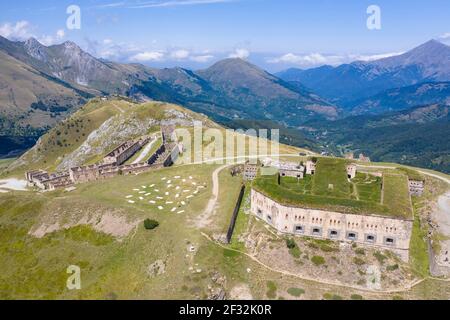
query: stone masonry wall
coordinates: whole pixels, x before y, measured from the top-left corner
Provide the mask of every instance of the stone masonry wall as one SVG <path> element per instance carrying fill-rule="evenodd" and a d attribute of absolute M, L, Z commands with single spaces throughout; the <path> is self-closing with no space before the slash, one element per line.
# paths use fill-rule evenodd
<path fill-rule="evenodd" d="M 407 260 L 409 255 L 409 246 L 412 229 L 413 220 L 407 220 L 371 215 L 346 214 L 337 212 L 284 206 L 276 202 L 253 189 L 251 195 L 251 213 L 261 219 L 279 231 L 284 233 L 307 236 L 340 241 L 351 241 L 369 245 L 382 247 L 393 251 L 400 255 L 403 260 Z"/>

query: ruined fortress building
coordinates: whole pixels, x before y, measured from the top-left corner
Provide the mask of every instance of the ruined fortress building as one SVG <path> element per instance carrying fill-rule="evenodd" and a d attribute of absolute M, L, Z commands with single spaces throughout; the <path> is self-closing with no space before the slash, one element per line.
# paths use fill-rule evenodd
<path fill-rule="evenodd" d="M 418 196 L 422 196 L 423 192 L 424 192 L 425 182 L 424 180 L 419 180 L 409 179 L 408 181 L 409 191 L 411 195 Z"/>
<path fill-rule="evenodd" d="M 356 164 L 350 164 L 346 166 L 347 174 L 348 178 L 351 179 L 355 178 L 356 176 L 357 171 L 357 167 Z"/>
<path fill-rule="evenodd" d="M 163 143 L 150 157 L 149 161 L 140 163 L 126 165 L 122 164 L 130 158 L 146 144 L 149 142 L 150 138 L 146 136 L 132 142 L 132 140 L 125 142 L 106 155 L 101 163 L 83 166 L 72 167 L 67 171 L 49 174 L 48 172 L 41 170 L 28 171 L 25 176 L 29 184 L 37 187 L 43 190 L 53 190 L 59 188 L 67 187 L 76 184 L 107 179 L 119 175 L 137 174 L 154 169 L 171 166 L 177 159 L 179 154 L 183 152 L 183 145 L 175 143 Z"/>
<path fill-rule="evenodd" d="M 243 176 L 244 180 L 251 181 L 255 179 L 257 175 L 258 169 L 258 165 L 256 164 L 251 163 L 248 161 L 247 161 L 244 166 L 244 172 Z"/>
<path fill-rule="evenodd" d="M 316 170 L 316 163 L 313 161 L 312 160 L 308 160 L 306 163 L 306 174 L 309 175 L 314 175 Z"/>
<path fill-rule="evenodd" d="M 148 143 L 150 139 L 149 137 L 145 137 L 134 141 L 127 141 L 123 143 L 105 156 L 103 160 L 103 164 L 109 164 L 120 165 L 127 161 L 130 158 L 146 144 Z"/>
<path fill-rule="evenodd" d="M 305 167 L 300 165 L 301 164 L 290 162 L 280 162 L 279 167 L 279 172 L 280 176 L 285 177 L 291 177 L 299 179 L 303 179 L 304 177 Z"/>
<path fill-rule="evenodd" d="M 364 162 L 371 162 L 371 161 L 370 157 L 366 157 L 363 153 L 360 153 L 359 156 L 359 161 Z"/>
<path fill-rule="evenodd" d="M 161 124 L 161 131 L 163 142 L 164 144 L 169 143 L 176 142 L 177 138 L 176 140 L 175 132 L 176 126 L 173 124 Z"/>
<path fill-rule="evenodd" d="M 44 190 L 52 190 L 63 187 L 71 186 L 73 183 L 70 179 L 69 172 L 67 171 L 49 174 L 48 172 L 41 170 L 30 171 L 25 173 L 26 180 L 30 186 L 35 186 Z"/>

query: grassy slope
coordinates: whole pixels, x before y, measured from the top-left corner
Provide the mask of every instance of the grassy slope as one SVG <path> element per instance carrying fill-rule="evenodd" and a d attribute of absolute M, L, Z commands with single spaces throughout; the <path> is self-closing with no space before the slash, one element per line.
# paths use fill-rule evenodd
<path fill-rule="evenodd" d="M 346 161 L 341 159 L 324 158 L 320 158 L 317 163 L 316 169 L 316 173 L 313 180 L 313 187 L 312 191 L 314 195 L 341 198 L 349 198 L 351 191 L 351 184 L 348 182 L 346 170 Z"/>
<path fill-rule="evenodd" d="M 398 174 L 384 174 L 383 177 L 383 204 L 387 205 L 391 210 L 400 216 L 407 217 L 411 217 L 412 213 L 411 200 L 410 200 L 408 183 L 407 176 Z"/>
<path fill-rule="evenodd" d="M 39 168 L 51 171 L 55 170 L 62 161 L 66 157 L 79 148 L 90 134 L 97 129 L 107 120 L 115 116 L 122 116 L 127 118 L 130 122 L 136 119 L 144 122 L 147 120 L 161 120 L 166 118 L 165 112 L 168 110 L 175 110 L 180 111 L 197 119 L 206 119 L 203 117 L 181 107 L 175 105 L 156 102 L 152 102 L 143 104 L 137 104 L 121 99 L 110 101 L 102 101 L 97 98 L 92 100 L 66 120 L 60 123 L 41 138 L 39 143 L 20 158 L 16 165 L 10 170 L 9 174 L 19 176 L 26 170 Z M 91 154 L 86 163 L 89 164 L 100 161 L 106 153 L 124 141 L 109 141 L 110 147 L 100 154 Z M 159 129 L 158 127 L 150 127 L 148 132 L 153 132 Z M 122 140 L 137 138 L 134 136 L 123 136 Z"/>
<path fill-rule="evenodd" d="M 146 184 L 155 183 L 158 187 L 163 184 L 160 177 L 178 174 L 184 176 L 191 175 L 199 182 L 208 182 L 211 172 L 216 166 L 207 166 L 203 168 L 185 166 L 177 168 L 156 171 L 137 176 L 120 177 L 110 180 L 104 184 L 88 184 L 80 186 L 77 190 L 69 195 L 59 192 L 38 195 L 21 193 L 21 198 L 16 193 L 1 197 L 0 216 L 2 229 L 1 238 L 1 269 L 6 271 L 0 277 L 0 294 L 2 298 L 38 298 L 69 298 L 107 298 L 109 294 L 114 293 L 120 298 L 188 298 L 190 293 L 181 291 L 181 285 L 191 286 L 196 285 L 185 278 L 189 273 L 185 256 L 187 245 L 185 239 L 195 243 L 201 241 L 198 233 L 192 233 L 186 223 L 187 217 L 196 214 L 209 197 L 210 192 L 206 190 L 191 201 L 183 215 L 171 214 L 168 209 L 161 211 L 147 203 L 139 203 L 132 205 L 126 202 L 125 196 L 131 193 L 133 188 Z M 109 236 L 84 228 L 80 231 L 76 228 L 55 232 L 40 239 L 26 235 L 31 226 L 48 214 L 47 207 L 60 212 L 63 208 L 68 216 L 79 215 L 92 209 L 97 212 L 119 210 L 130 219 L 154 218 L 160 222 L 160 227 L 152 231 L 145 231 L 141 223 L 135 232 L 123 242 L 111 241 Z M 82 276 L 83 290 L 72 292 L 65 289 L 65 269 L 71 264 L 82 266 Z M 146 273 L 147 267 L 157 259 L 161 259 L 167 263 L 167 271 L 163 277 L 151 278 Z"/>
<path fill-rule="evenodd" d="M 114 104 L 103 102 L 97 99 L 93 99 L 68 119 L 60 123 L 41 138 L 40 143 L 24 155 L 22 159 L 27 162 L 26 170 L 39 168 L 49 170 L 54 170 L 65 155 L 69 154 L 81 146 L 90 133 L 96 129 L 109 118 L 121 112 L 119 107 L 125 110 L 134 106 L 126 101 L 119 101 Z M 14 171 L 23 171 L 24 167 L 20 167 Z M 34 160 L 36 154 L 40 156 Z"/>
<path fill-rule="evenodd" d="M 17 159 L 15 158 L 8 158 L 6 159 L 0 159 L 0 172 L 5 169 L 13 162 Z"/>
<path fill-rule="evenodd" d="M 104 182 L 81 185 L 72 194 L 59 191 L 43 194 L 18 192 L 0 195 L 0 266 L 4 271 L 0 277 L 0 298 L 104 298 L 108 299 L 149 298 L 176 299 L 206 297 L 211 275 L 217 272 L 227 277 L 227 290 L 238 284 L 247 283 L 255 298 L 265 298 L 266 280 L 271 279 L 279 285 L 306 288 L 308 298 L 319 299 L 330 290 L 348 298 L 355 290 L 326 286 L 285 276 L 268 271 L 241 254 L 220 248 L 204 239 L 193 225 L 193 221 L 199 216 L 211 194 L 210 185 L 211 172 L 219 165 L 192 165 L 154 171 L 137 176 L 119 177 Z M 121 242 L 113 240 L 108 236 L 89 227 L 76 227 L 52 233 L 39 240 L 27 234 L 31 227 L 42 221 L 53 221 L 53 216 L 76 217 L 88 212 L 108 212 L 117 210 L 129 219 L 155 218 L 161 223 L 160 227 L 152 231 L 145 231 L 142 224 Z M 132 188 L 151 183 L 161 185 L 161 177 L 177 175 L 185 176 L 191 175 L 196 179 L 207 182 L 208 189 L 192 200 L 186 208 L 185 214 L 179 215 L 157 210 L 141 203 L 133 205 L 126 202 L 124 197 L 132 192 Z M 226 230 L 239 189 L 240 179 L 231 177 L 225 169 L 220 175 L 219 207 L 214 218 L 214 227 L 207 230 L 208 234 Z M 82 269 L 82 291 L 68 291 L 65 287 L 67 276 L 66 269 L 69 264 L 79 265 Z M 427 282 L 411 291 L 404 293 L 405 297 L 430 297 L 431 288 L 439 288 L 434 297 L 449 297 L 441 284 Z M 166 262 L 166 273 L 156 278 L 150 277 L 147 272 L 148 266 L 159 258 Z M 243 250 L 242 243 L 235 242 L 250 218 L 240 213 L 232 246 Z M 199 251 L 194 257 L 188 253 L 187 248 L 192 242 Z M 391 296 L 359 292 L 366 297 L 387 298 Z M 296 148 L 281 146 L 280 152 L 299 152 Z M 199 274 L 195 273 L 196 268 L 203 269 Z"/>
<path fill-rule="evenodd" d="M 4 84 L 0 90 L 0 104 L 2 108 L 0 111 L 0 115 L 4 115 L 11 119 L 16 119 L 20 124 L 25 125 L 29 124 L 35 127 L 42 127 L 55 124 L 59 119 L 60 121 L 62 116 L 52 117 L 50 112 L 38 110 L 31 111 L 30 104 L 40 101 L 53 105 L 67 106 L 69 109 L 82 103 L 83 98 L 72 89 L 47 79 L 39 75 L 38 71 L 11 57 L 0 51 L 0 68 L 2 71 L 0 74 L 0 82 Z M 17 120 L 19 116 L 23 116 L 23 119 Z"/>

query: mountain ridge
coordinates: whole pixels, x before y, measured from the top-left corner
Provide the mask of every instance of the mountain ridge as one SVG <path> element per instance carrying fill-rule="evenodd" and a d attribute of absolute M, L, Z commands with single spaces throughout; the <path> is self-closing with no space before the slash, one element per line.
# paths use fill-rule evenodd
<path fill-rule="evenodd" d="M 435 40 L 431 40 L 402 54 L 373 61 L 358 61 L 333 67 L 323 66 L 306 70 L 296 69 L 290 69 L 276 74 L 288 81 L 297 81 L 324 97 L 345 108 L 349 102 L 371 96 L 389 89 L 413 85 L 423 82 L 438 81 L 450 81 L 450 47 Z"/>
<path fill-rule="evenodd" d="M 171 68 L 157 69 L 138 64 L 123 64 L 98 59 L 85 52 L 73 42 L 67 41 L 59 45 L 45 46 L 32 38 L 24 42 L 15 42 L 2 38 L 0 42 L 0 48 L 7 54 L 39 71 L 49 80 L 61 81 L 78 90 L 84 91 L 94 96 L 117 94 L 127 96 L 141 100 L 159 100 L 182 104 L 196 111 L 206 113 L 217 120 L 238 118 L 263 118 L 279 121 L 286 120 L 282 115 L 282 107 L 295 117 L 295 121 L 301 122 L 317 117 L 332 118 L 337 116 L 338 111 L 334 106 L 300 86 L 292 85 L 270 74 L 247 61 L 236 59 L 225 59 L 204 70 L 194 71 L 181 68 Z M 222 81 L 227 74 L 230 79 Z"/>

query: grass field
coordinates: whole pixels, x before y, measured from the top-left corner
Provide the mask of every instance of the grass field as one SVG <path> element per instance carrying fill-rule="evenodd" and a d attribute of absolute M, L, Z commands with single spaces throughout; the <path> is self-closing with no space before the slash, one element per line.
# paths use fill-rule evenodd
<path fill-rule="evenodd" d="M 1 172 L 1 171 L 5 170 L 10 164 L 16 160 L 16 158 L 8 158 L 6 159 L 0 159 L 0 174 Z"/>
<path fill-rule="evenodd" d="M 347 162 L 343 159 L 327 158 L 320 158 L 317 162 L 316 169 L 313 181 L 312 192 L 314 195 L 331 197 L 342 198 L 350 198 L 352 191 L 352 187 L 347 178 L 346 167 Z"/>
<path fill-rule="evenodd" d="M 383 174 L 383 204 L 387 205 L 391 210 L 400 216 L 410 218 L 412 218 L 412 211 L 411 200 L 409 194 L 409 190 L 408 183 L 406 175 L 398 174 Z"/>
<path fill-rule="evenodd" d="M 327 158 L 318 158 L 315 175 L 306 175 L 304 179 L 298 180 L 294 178 L 282 177 L 278 186 L 278 176 L 259 176 L 253 184 L 254 188 L 279 202 L 288 205 L 299 205 L 309 208 L 332 210 L 343 213 L 374 214 L 403 218 L 412 218 L 411 201 L 407 181 L 407 176 L 401 171 L 390 169 L 388 173 L 384 173 L 385 179 L 366 173 L 358 173 L 354 179 L 348 180 L 346 169 L 347 161 L 343 159 Z M 384 183 L 384 191 L 382 188 Z"/>
<path fill-rule="evenodd" d="M 204 298 L 208 271 L 206 266 L 200 266 L 204 271 L 198 274 L 189 271 L 190 266 L 195 267 L 194 257 L 186 258 L 189 253 L 187 249 L 190 242 L 197 248 L 204 241 L 198 232 L 192 232 L 193 227 L 188 222 L 197 215 L 209 198 L 211 192 L 206 190 L 186 204 L 183 214 L 172 213 L 168 208 L 160 210 L 147 202 L 128 203 L 125 198 L 135 187 L 152 183 L 162 190 L 164 182 L 160 178 L 178 175 L 185 177 L 191 175 L 197 182 L 209 184 L 210 176 L 215 166 L 193 167 L 185 166 L 175 169 L 160 170 L 137 176 L 116 177 L 103 184 L 96 183 L 80 185 L 77 190 L 69 194 L 59 191 L 42 195 L 30 193 L 11 193 L 0 196 L 0 223 L 1 227 L 0 244 L 0 268 L 5 271 L 0 276 L 0 298 L 7 298 L 107 298 L 185 298 L 197 296 L 189 291 L 192 287 L 201 287 L 203 292 L 198 292 L 199 297 Z M 120 242 L 116 239 L 87 225 L 77 226 L 73 224 L 86 216 L 111 212 L 124 217 L 130 221 L 141 221 L 146 218 L 154 219 L 160 222 L 160 226 L 152 231 L 145 230 L 142 223 Z M 61 225 L 73 223 L 71 227 L 50 233 L 40 239 L 28 235 L 29 230 L 42 223 L 53 223 L 55 212 L 65 217 L 60 220 Z M 64 287 L 67 278 L 66 269 L 70 264 L 79 265 L 82 270 L 82 291 L 69 291 Z M 166 272 L 158 277 L 150 277 L 147 270 L 150 264 L 159 259 L 165 262 Z M 183 285 L 187 287 L 186 291 L 182 290 Z"/>
<path fill-rule="evenodd" d="M 382 186 L 382 179 L 379 177 L 372 176 L 366 173 L 357 173 L 356 177 L 352 181 L 356 186 L 357 194 L 359 200 L 365 201 L 369 201 L 379 203 L 381 202 Z"/>
<path fill-rule="evenodd" d="M 304 175 L 306 176 L 302 179 L 299 179 L 291 177 L 285 177 L 281 178 L 281 186 L 288 189 L 295 190 L 295 192 L 302 194 L 311 194 L 312 188 L 312 176 L 308 175 Z"/>
<path fill-rule="evenodd" d="M 396 216 L 396 212 L 391 212 L 388 207 L 377 203 L 343 198 L 337 198 L 299 193 L 294 190 L 281 186 L 277 185 L 277 175 L 272 176 L 262 176 L 253 182 L 253 186 L 256 190 L 270 197 L 280 203 L 288 205 L 300 205 L 307 208 L 329 210 L 333 210 L 344 213 L 367 214 L 378 214 L 388 216 Z"/>

